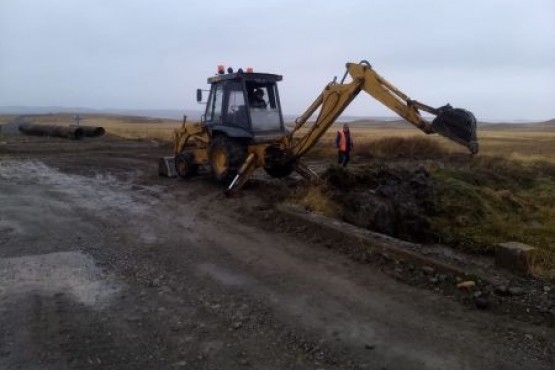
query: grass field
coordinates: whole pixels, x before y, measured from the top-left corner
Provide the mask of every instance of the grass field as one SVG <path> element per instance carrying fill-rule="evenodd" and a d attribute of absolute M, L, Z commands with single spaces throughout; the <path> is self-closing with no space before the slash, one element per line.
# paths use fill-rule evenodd
<path fill-rule="evenodd" d="M 526 161 L 547 161 L 555 163 L 555 128 L 551 131 L 530 131 L 491 129 L 485 128 L 479 129 L 478 136 L 480 147 L 479 156 L 489 156 Z M 407 145 L 411 143 L 416 144 L 424 138 L 437 142 L 440 146 L 443 153 L 467 153 L 466 149 L 438 135 L 426 135 L 414 129 L 358 128 L 351 129 L 355 143 L 355 149 L 354 153 L 363 156 L 370 154 L 378 154 L 385 138 L 405 138 Z M 329 132 L 313 150 L 312 156 L 322 156 L 335 155 L 335 150 L 333 142 L 336 132 Z M 411 147 L 404 147 L 405 154 L 410 154 Z M 386 150 L 384 155 L 394 155 L 393 151 Z M 430 149 L 426 145 L 422 150 Z M 412 149 L 418 151 L 417 147 Z"/>
<path fill-rule="evenodd" d="M 495 244 L 507 241 L 518 241 L 540 248 L 536 256 L 536 274 L 555 279 L 555 165 L 549 162 L 525 161 L 492 157 L 483 155 L 465 164 L 456 163 L 439 166 L 435 163 L 427 167 L 439 190 L 439 199 L 437 212 L 431 219 L 433 228 L 441 235 L 446 243 L 478 253 L 490 253 Z"/>
<path fill-rule="evenodd" d="M 551 124 L 543 125 L 530 125 L 528 129 L 523 125 L 499 125 L 487 125 L 479 128 L 480 156 L 484 155 L 524 161 L 544 161 L 555 162 L 555 125 Z M 131 139 L 154 139 L 172 141 L 173 131 L 181 125 L 181 121 L 175 120 L 130 116 L 120 116 L 95 114 L 93 115 L 83 115 L 82 125 L 103 126 L 109 134 Z M 355 152 L 364 155 L 376 150 L 376 143 L 390 137 L 409 139 L 408 143 L 426 137 L 438 142 L 444 151 L 450 153 L 465 152 L 465 149 L 437 135 L 427 136 L 416 129 L 411 127 L 407 124 L 380 122 L 358 122 L 351 127 L 356 144 Z M 21 118 L 27 122 L 70 125 L 73 121 L 73 114 L 53 114 L 51 115 L 29 115 Z M 311 152 L 312 157 L 335 156 L 333 141 L 336 134 L 333 127 Z M 0 124 L 12 121 L 16 116 L 0 116 Z"/>

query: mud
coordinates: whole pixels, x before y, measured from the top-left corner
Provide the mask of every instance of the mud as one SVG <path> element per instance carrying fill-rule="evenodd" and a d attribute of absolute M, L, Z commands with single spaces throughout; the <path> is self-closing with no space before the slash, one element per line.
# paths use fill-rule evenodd
<path fill-rule="evenodd" d="M 272 220 L 263 219 L 268 200 L 280 193 L 280 183 L 261 177 L 241 197 L 230 199 L 222 195 L 222 189 L 205 176 L 185 181 L 157 177 L 157 158 L 169 149 L 155 142 L 119 142 L 108 138 L 79 144 L 45 140 L 32 144 L 11 143 L 0 145 L 0 368 L 11 369 L 342 369 L 525 369 L 551 369 L 554 361 L 554 329 L 528 324 L 486 311 L 477 311 L 420 288 L 396 280 L 373 265 L 360 263 L 337 251 L 318 247 L 300 237 L 302 230 L 284 234 Z M 268 185 L 276 188 L 273 196 L 256 196 L 268 192 Z M 260 216 L 250 223 L 248 214 Z"/>

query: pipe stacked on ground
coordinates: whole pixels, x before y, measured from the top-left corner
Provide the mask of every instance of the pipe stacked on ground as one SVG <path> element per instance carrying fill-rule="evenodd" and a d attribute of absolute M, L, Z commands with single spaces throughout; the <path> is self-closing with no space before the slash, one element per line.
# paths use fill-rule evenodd
<path fill-rule="evenodd" d="M 70 127 L 77 127 L 82 129 L 85 137 L 99 137 L 104 135 L 106 130 L 102 127 L 98 126 L 82 126 L 70 125 Z"/>
<path fill-rule="evenodd" d="M 42 125 L 36 124 L 24 123 L 19 125 L 19 130 L 23 133 L 27 135 L 38 136 L 43 136 L 58 137 L 76 140 L 82 139 L 84 136 L 84 130 L 80 127 L 75 127 L 55 125 Z"/>
<path fill-rule="evenodd" d="M 43 125 L 27 123 L 19 124 L 19 130 L 26 135 L 58 137 L 74 140 L 78 140 L 84 137 L 99 137 L 105 135 L 105 130 L 103 127 L 87 126 L 80 126 L 72 125 L 68 126 L 54 125 Z"/>

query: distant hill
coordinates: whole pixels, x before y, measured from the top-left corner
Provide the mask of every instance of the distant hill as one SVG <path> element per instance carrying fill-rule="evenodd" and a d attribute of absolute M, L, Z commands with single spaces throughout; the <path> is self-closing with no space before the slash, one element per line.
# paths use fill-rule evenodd
<path fill-rule="evenodd" d="M 546 121 L 541 124 L 548 126 L 554 126 L 555 128 L 555 119 L 551 119 L 553 120 Z"/>
<path fill-rule="evenodd" d="M 198 110 L 157 109 L 99 109 L 83 107 L 74 107 L 52 106 L 39 107 L 29 106 L 0 106 L 0 115 L 19 115 L 42 114 L 70 113 L 71 114 L 109 114 L 129 116 L 134 116 L 151 117 L 173 119 L 181 120 L 186 114 L 190 120 L 198 120 L 203 113 L 202 111 Z"/>
<path fill-rule="evenodd" d="M 479 126 L 483 129 L 488 130 L 527 131 L 555 131 L 555 119 L 550 120 L 542 122 L 518 123 L 483 123 Z"/>

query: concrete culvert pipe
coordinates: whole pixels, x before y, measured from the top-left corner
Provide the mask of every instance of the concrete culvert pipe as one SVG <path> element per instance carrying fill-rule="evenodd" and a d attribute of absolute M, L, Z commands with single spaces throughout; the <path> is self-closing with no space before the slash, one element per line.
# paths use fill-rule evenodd
<path fill-rule="evenodd" d="M 42 125 L 36 124 L 24 123 L 19 125 L 19 131 L 27 135 L 38 136 L 60 137 L 74 140 L 78 140 L 84 138 L 84 134 L 83 130 L 79 127 L 75 127 L 55 125 Z"/>
<path fill-rule="evenodd" d="M 82 127 L 85 136 L 88 137 L 99 137 L 104 135 L 105 133 L 105 129 L 102 127 L 96 127 L 84 126 L 86 127 Z"/>

